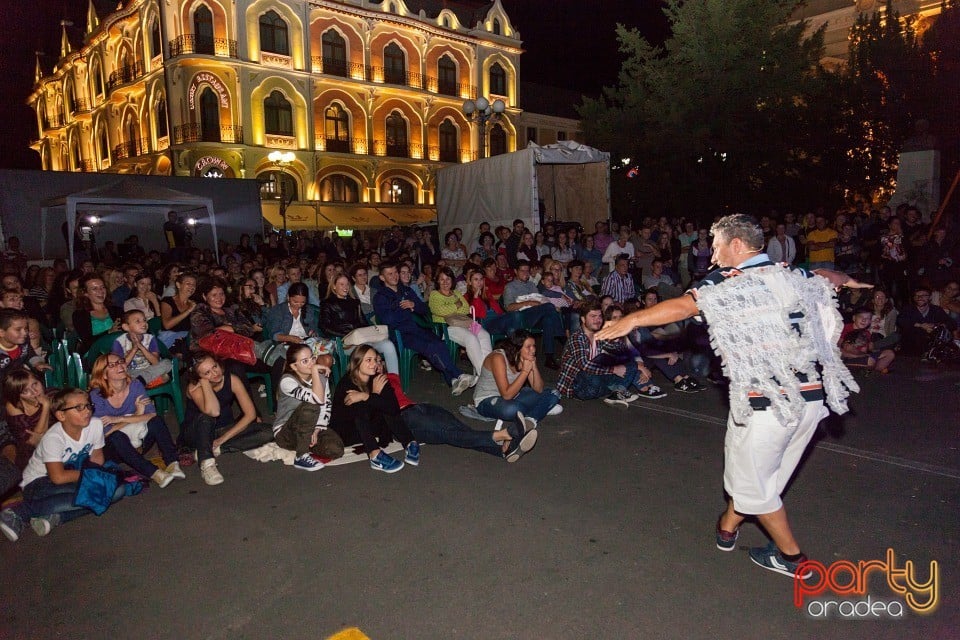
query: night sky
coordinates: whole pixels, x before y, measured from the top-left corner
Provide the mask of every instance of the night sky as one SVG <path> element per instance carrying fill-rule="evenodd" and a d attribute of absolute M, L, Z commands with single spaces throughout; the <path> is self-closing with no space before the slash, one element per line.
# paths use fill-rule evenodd
<path fill-rule="evenodd" d="M 617 22 L 637 27 L 652 40 L 660 40 L 667 29 L 659 0 L 500 0 L 509 17 L 520 33 L 526 53 L 521 58 L 521 80 L 571 89 L 590 94 L 615 83 L 622 58 L 617 49 L 614 29 Z M 78 34 L 84 29 L 87 0 L 39 0 L 31 1 L 0 0 L 0 21 L 5 31 L 0 40 L 0 76 L 6 80 L 0 95 L 0 168 L 39 168 L 39 156 L 28 148 L 29 140 L 37 136 L 32 110 L 26 106 L 25 100 L 32 86 L 36 51 L 44 51 L 41 64 L 48 74 L 59 55 L 60 21 L 66 18 L 74 22 L 74 31 Z"/>

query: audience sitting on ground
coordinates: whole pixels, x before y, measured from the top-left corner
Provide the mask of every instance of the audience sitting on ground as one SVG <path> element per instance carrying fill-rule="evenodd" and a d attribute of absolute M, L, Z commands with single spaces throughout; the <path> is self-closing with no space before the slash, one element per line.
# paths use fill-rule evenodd
<path fill-rule="evenodd" d="M 873 289 L 868 306 L 871 310 L 871 333 L 875 349 L 894 348 L 900 343 L 900 335 L 897 329 L 897 322 L 898 312 L 886 292 L 882 289 Z"/>
<path fill-rule="evenodd" d="M 273 433 L 270 426 L 256 421 L 257 415 L 256 409 L 243 381 L 236 375 L 226 372 L 221 363 L 212 354 L 200 351 L 195 354 L 186 385 L 186 413 L 181 429 L 181 436 L 185 445 L 195 450 L 202 478 L 207 485 L 217 485 L 223 483 L 224 479 L 217 466 L 215 458 L 222 453 L 239 452 L 257 448 L 273 440 Z M 234 401 L 238 404 L 242 413 L 239 419 L 235 419 L 233 409 Z"/>
<path fill-rule="evenodd" d="M 931 292 L 929 288 L 921 286 L 913 291 L 913 303 L 905 306 L 900 312 L 897 318 L 897 325 L 901 338 L 901 344 L 905 354 L 910 355 L 923 355 L 932 345 L 942 331 L 951 334 L 956 332 L 957 325 L 942 308 L 930 304 Z"/>
<path fill-rule="evenodd" d="M 310 345 L 294 344 L 288 349 L 285 364 L 278 391 L 277 408 L 273 423 L 274 439 L 279 447 L 295 452 L 294 468 L 306 471 L 317 471 L 324 465 L 313 457 L 333 459 L 343 456 L 344 446 L 338 434 L 329 428 L 332 406 L 332 394 L 329 385 L 330 367 L 321 363 Z"/>
<path fill-rule="evenodd" d="M 635 298 L 637 293 L 633 277 L 629 271 L 629 263 L 630 257 L 626 254 L 621 254 L 614 259 L 613 268 L 604 280 L 601 290 L 601 295 L 610 295 L 614 301 L 621 304 L 628 300 Z"/>
<path fill-rule="evenodd" d="M 89 508 L 74 506 L 81 477 L 81 470 L 87 460 L 96 465 L 103 465 L 106 461 L 104 455 L 104 430 L 102 422 L 93 416 L 93 406 L 87 393 L 81 389 L 65 388 L 53 395 L 50 410 L 56 421 L 43 436 L 24 470 L 20 484 L 23 494 L 23 502 L 0 512 L 0 530 L 10 541 L 17 542 L 27 522 L 38 536 L 47 536 L 53 528 L 91 512 Z M 113 503 L 123 498 L 126 492 L 124 484 L 120 482 L 110 499 Z"/>
<path fill-rule="evenodd" d="M 3 377 L 2 388 L 6 426 L 10 437 L 0 442 L 0 454 L 16 464 L 18 468 L 23 469 L 39 442 L 51 424 L 50 400 L 53 390 L 46 390 L 40 378 L 32 372 L 22 367 L 7 372 Z M 0 489 L 0 497 L 4 491 Z"/>
<path fill-rule="evenodd" d="M 665 271 L 663 261 L 659 258 L 653 260 L 649 274 L 643 275 L 642 280 L 643 289 L 648 290 L 653 289 L 657 291 L 661 299 L 664 300 L 677 297 L 683 294 L 682 288 L 678 286 L 674 279 L 669 273 Z"/>
<path fill-rule="evenodd" d="M 840 354 L 842 358 L 848 366 L 864 367 L 868 370 L 887 374 L 895 357 L 893 349 L 876 349 L 870 327 L 873 312 L 868 308 L 863 308 L 854 313 L 851 323 L 845 325 L 839 339 Z"/>
<path fill-rule="evenodd" d="M 406 463 L 416 467 L 420 460 L 420 446 L 400 415 L 400 407 L 392 386 L 381 368 L 378 352 L 369 345 L 361 344 L 351 355 L 347 371 L 338 384 L 334 394 L 332 415 L 330 426 L 341 438 L 345 444 L 350 445 L 361 442 L 373 470 L 391 473 L 401 470 Z M 383 451 L 394 439 L 399 440 L 405 451 L 405 457 L 402 462 Z M 385 281 L 388 287 L 392 277 L 389 272 L 397 269 L 390 263 Z"/>
<path fill-rule="evenodd" d="M 528 331 L 521 329 L 514 332 L 486 357 L 482 368 L 479 381 L 474 391 L 474 404 L 478 413 L 482 416 L 506 422 L 515 421 L 519 429 L 525 433 L 536 428 L 546 415 L 560 413 L 556 409 L 560 399 L 559 393 L 554 389 L 546 387 L 536 361 L 536 341 Z"/>
<path fill-rule="evenodd" d="M 128 373 L 124 359 L 120 356 L 112 353 L 100 355 L 93 364 L 90 381 L 90 400 L 94 407 L 94 416 L 103 423 L 105 446 L 104 452 L 106 459 L 125 463 L 142 476 L 154 481 L 161 489 L 167 486 L 176 478 L 182 479 L 186 477 L 180 468 L 176 447 L 166 424 L 157 414 L 154 406 L 140 380 L 132 378 Z M 144 456 L 156 443 L 165 467 L 159 468 Z"/>
<path fill-rule="evenodd" d="M 147 388 L 159 386 L 169 381 L 173 365 L 170 360 L 161 358 L 157 339 L 148 332 L 148 323 L 142 311 L 132 310 L 124 313 L 121 317 L 121 328 L 123 332 L 114 341 L 110 351 L 124 360 L 125 368 L 130 376 L 140 379 Z"/>

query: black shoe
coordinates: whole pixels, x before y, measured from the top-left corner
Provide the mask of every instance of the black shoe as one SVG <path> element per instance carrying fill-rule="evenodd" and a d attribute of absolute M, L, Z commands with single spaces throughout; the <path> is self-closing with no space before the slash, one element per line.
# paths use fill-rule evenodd
<path fill-rule="evenodd" d="M 560 366 L 553 355 L 547 355 L 545 359 L 545 367 L 555 370 L 559 370 Z"/>

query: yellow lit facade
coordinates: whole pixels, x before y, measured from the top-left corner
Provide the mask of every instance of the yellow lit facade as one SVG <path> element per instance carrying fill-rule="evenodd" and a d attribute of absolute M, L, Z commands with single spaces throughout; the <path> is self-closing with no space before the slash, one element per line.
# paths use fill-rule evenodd
<path fill-rule="evenodd" d="M 436 171 L 446 163 L 468 162 L 482 155 L 505 153 L 526 145 L 517 97 L 521 41 L 499 1 L 419 2 L 412 0 L 128 0 L 108 15 L 98 17 L 91 0 L 83 46 L 74 49 L 64 33 L 60 59 L 50 75 L 37 68 L 36 84 L 28 100 L 37 117 L 38 136 L 31 146 L 40 154 L 43 170 L 130 173 L 260 179 L 264 198 L 286 196 L 290 201 L 432 206 Z M 479 139 L 479 127 L 462 113 L 463 101 L 481 96 L 505 101 L 507 109 L 499 121 L 487 125 L 485 142 Z M 294 153 L 294 159 L 281 168 L 267 158 L 275 149 Z M 429 7 L 441 7 L 432 16 Z"/>
<path fill-rule="evenodd" d="M 860 14 L 871 15 L 885 10 L 886 0 L 810 0 L 794 14 L 797 19 L 804 19 L 808 21 L 808 32 L 812 33 L 825 25 L 823 63 L 829 67 L 839 67 L 847 65 L 849 46 L 849 34 Z M 910 17 L 915 20 L 918 31 L 922 32 L 941 11 L 942 0 L 895 0 L 892 7 L 904 18 Z"/>

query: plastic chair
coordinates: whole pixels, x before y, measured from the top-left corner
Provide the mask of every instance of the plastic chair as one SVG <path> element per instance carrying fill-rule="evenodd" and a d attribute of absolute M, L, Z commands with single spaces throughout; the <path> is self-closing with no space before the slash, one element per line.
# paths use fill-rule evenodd
<path fill-rule="evenodd" d="M 246 372 L 246 379 L 251 380 L 260 379 L 266 390 L 266 397 L 268 409 L 271 413 L 275 413 L 275 401 L 271 377 L 269 372 Z"/>
<path fill-rule="evenodd" d="M 405 392 L 409 389 L 409 385 L 412 378 L 413 365 L 417 358 L 417 353 L 413 350 L 404 347 L 401 335 L 398 330 L 394 330 L 393 333 L 395 344 L 397 348 L 401 383 L 402 390 Z"/>
<path fill-rule="evenodd" d="M 447 347 L 452 361 L 456 362 L 458 358 L 460 346 L 449 337 L 449 326 L 445 323 L 433 322 L 432 330 L 442 339 Z"/>
<path fill-rule="evenodd" d="M 101 335 L 94 342 L 83 356 L 83 361 L 89 368 L 99 356 L 110 352 L 117 337 L 121 336 L 123 332 L 114 332 Z"/>
<path fill-rule="evenodd" d="M 178 358 L 172 357 L 172 368 L 169 381 L 161 385 L 146 390 L 147 396 L 153 399 L 158 417 L 166 412 L 168 398 L 172 403 L 178 423 L 183 424 L 185 416 L 185 409 L 182 388 L 180 382 L 180 363 Z M 161 345 L 161 357 L 166 347 Z M 171 355 L 167 351 L 167 356 Z"/>
<path fill-rule="evenodd" d="M 83 361 L 79 354 L 73 353 L 68 357 L 67 376 L 67 381 L 70 387 L 86 390 L 89 386 L 89 375 L 84 369 Z"/>

